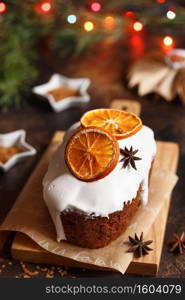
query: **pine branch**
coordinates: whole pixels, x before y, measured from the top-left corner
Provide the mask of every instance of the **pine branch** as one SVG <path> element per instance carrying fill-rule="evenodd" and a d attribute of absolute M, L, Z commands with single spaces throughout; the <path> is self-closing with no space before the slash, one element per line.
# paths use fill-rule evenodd
<path fill-rule="evenodd" d="M 29 91 L 30 85 L 37 75 L 37 71 L 33 64 L 36 58 L 36 51 L 33 51 L 35 44 L 37 40 L 37 33 L 36 31 L 38 22 L 32 17 L 31 19 L 32 13 L 29 7 L 24 10 L 20 10 L 18 6 L 16 6 L 16 13 L 11 11 L 7 13 L 2 25 L 0 32 L 1 45 L 0 50 L 1 63 L 0 66 L 0 108 L 4 111 L 8 110 L 12 105 L 20 106 L 23 98 L 22 96 Z M 21 1 L 20 0 L 17 1 L 17 3 Z"/>

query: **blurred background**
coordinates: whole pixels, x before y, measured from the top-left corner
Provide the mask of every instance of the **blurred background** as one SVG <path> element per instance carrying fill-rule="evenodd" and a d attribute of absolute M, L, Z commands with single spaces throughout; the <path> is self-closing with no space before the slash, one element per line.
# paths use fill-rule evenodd
<path fill-rule="evenodd" d="M 109 97 L 122 96 L 125 77 L 131 62 L 137 59 L 149 50 L 157 50 L 164 53 L 175 47 L 182 48 L 183 44 L 185 12 L 185 1 L 151 0 L 139 0 L 131 1 L 125 0 L 109 1 L 105 0 L 97 1 L 88 0 L 80 1 L 71 0 L 67 1 L 55 0 L 36 1 L 32 0 L 18 1 L 0 1 L 0 55 L 1 59 L 0 70 L 0 107 L 2 111 L 7 111 L 12 108 L 21 108 L 32 98 L 31 87 L 39 83 L 45 82 L 52 74 L 57 72 L 74 77 L 88 77 L 93 80 L 92 85 L 100 84 L 101 88 L 98 94 L 102 91 L 104 82 L 111 82 L 111 93 Z M 120 81 L 122 87 L 117 87 Z"/>

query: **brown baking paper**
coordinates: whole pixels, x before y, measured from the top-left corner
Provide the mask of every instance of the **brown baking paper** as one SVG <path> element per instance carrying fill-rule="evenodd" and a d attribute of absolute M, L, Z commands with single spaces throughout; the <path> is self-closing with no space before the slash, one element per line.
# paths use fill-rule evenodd
<path fill-rule="evenodd" d="M 143 96 L 150 93 L 156 93 L 161 96 L 168 101 L 172 101 L 175 97 L 178 94 L 183 104 L 185 104 L 185 89 L 184 84 L 185 72 L 185 68 L 178 69 L 174 69 L 169 66 L 165 61 L 165 56 L 160 53 L 152 53 L 143 57 L 132 65 L 128 74 L 129 84 L 128 82 L 129 87 L 133 87 L 138 86 L 138 95 Z"/>
<path fill-rule="evenodd" d="M 116 240 L 104 248 L 98 249 L 87 249 L 74 246 L 64 242 L 58 243 L 56 240 L 56 234 L 55 229 L 49 214 L 42 197 L 42 182 L 43 176 L 47 169 L 48 161 L 51 155 L 57 146 L 55 145 L 49 147 L 49 149 L 30 178 L 24 189 L 2 225 L 1 224 L 0 230 L 18 231 L 24 233 L 32 239 L 39 245 L 50 252 L 64 257 L 96 267 L 96 266 L 110 269 L 118 271 L 123 274 L 126 270 L 133 258 L 133 254 L 127 252 L 128 246 L 128 235 L 134 236 L 135 232 L 139 234 L 142 232 L 146 235 L 155 219 L 163 206 L 164 202 L 170 195 L 177 181 L 177 177 L 174 173 L 159 169 L 156 163 L 151 173 L 150 185 L 149 202 L 145 207 L 141 207 L 132 219 L 132 223 L 124 233 Z"/>

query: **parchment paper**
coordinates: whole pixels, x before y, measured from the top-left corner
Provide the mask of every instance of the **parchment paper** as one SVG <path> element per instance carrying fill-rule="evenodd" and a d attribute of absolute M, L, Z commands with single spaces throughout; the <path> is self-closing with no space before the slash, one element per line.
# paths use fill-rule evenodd
<path fill-rule="evenodd" d="M 124 273 L 129 265 L 133 258 L 133 254 L 127 252 L 128 246 L 126 242 L 128 242 L 128 235 L 140 234 L 142 232 L 146 235 L 155 219 L 163 206 L 164 201 L 169 197 L 177 181 L 177 177 L 174 173 L 154 168 L 151 174 L 149 200 L 147 206 L 140 208 L 132 220 L 131 224 L 125 232 L 115 241 L 104 248 L 98 249 L 87 249 L 74 246 L 64 242 L 58 243 L 56 240 L 56 234 L 55 229 L 49 214 L 42 197 L 42 179 L 47 167 L 47 159 L 41 161 L 38 167 L 34 172 L 2 225 L 0 226 L 0 230 L 18 231 L 24 233 L 32 239 L 39 245 L 48 251 L 58 255 L 63 256 L 80 262 L 111 269 Z"/>
<path fill-rule="evenodd" d="M 178 70 L 179 69 L 174 69 L 168 65 L 165 61 L 165 56 L 160 53 L 152 53 L 145 56 L 136 62 L 132 65 L 128 75 L 129 81 L 129 87 L 133 87 L 138 85 L 138 94 L 141 96 L 154 92 L 165 98 L 168 101 L 172 101 L 175 96 L 178 93 L 184 103 L 185 95 L 185 91 L 183 88 L 183 81 L 185 74 L 185 68 Z"/>

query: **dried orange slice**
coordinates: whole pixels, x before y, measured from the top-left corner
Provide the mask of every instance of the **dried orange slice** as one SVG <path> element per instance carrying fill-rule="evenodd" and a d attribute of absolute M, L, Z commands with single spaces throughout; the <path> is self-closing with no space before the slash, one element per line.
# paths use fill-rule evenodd
<path fill-rule="evenodd" d="M 73 175 L 79 179 L 83 181 L 92 181 L 103 178 L 109 174 L 115 167 L 118 161 L 120 152 L 118 143 L 116 139 L 109 133 L 104 130 L 97 128 L 92 127 L 84 128 L 81 127 L 70 139 L 66 147 L 65 154 L 65 159 L 68 166 Z"/>
<path fill-rule="evenodd" d="M 97 110 L 93 110 L 89 111 L 83 115 L 80 121 L 81 121 L 82 126 L 86 127 L 93 126 L 103 129 L 104 129 L 110 133 L 118 139 L 122 139 L 133 135 L 137 132 L 142 128 L 142 122 L 140 118 L 134 114 L 119 110 L 109 109 L 95 109 Z"/>

